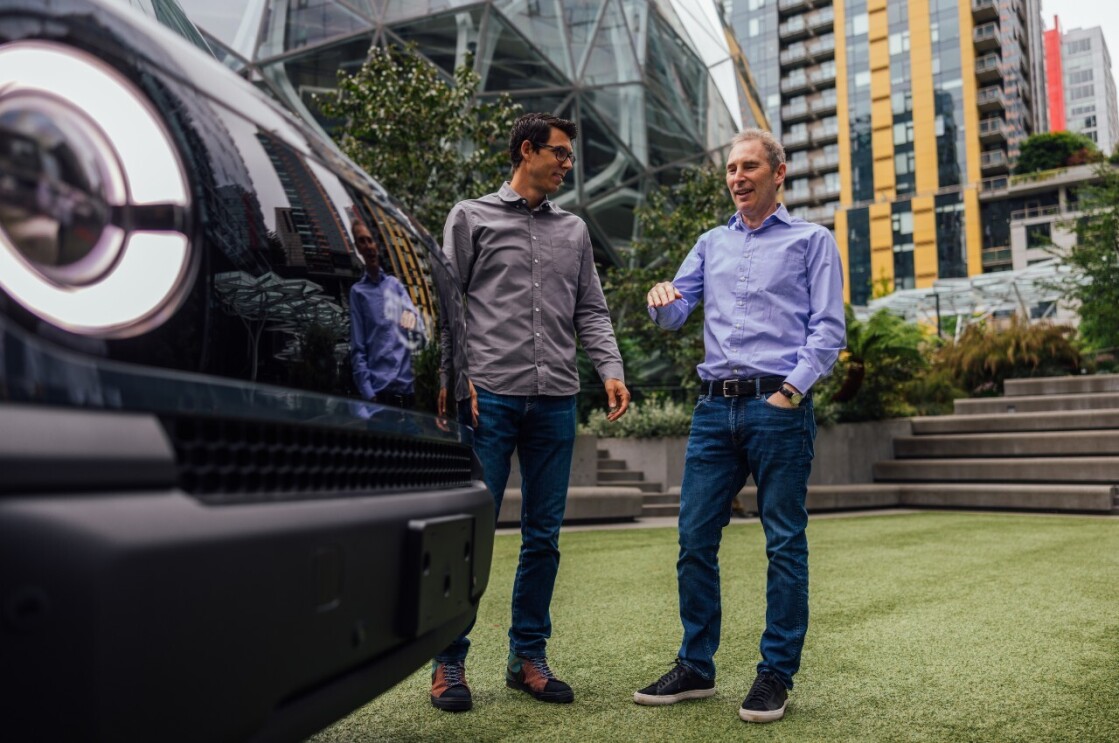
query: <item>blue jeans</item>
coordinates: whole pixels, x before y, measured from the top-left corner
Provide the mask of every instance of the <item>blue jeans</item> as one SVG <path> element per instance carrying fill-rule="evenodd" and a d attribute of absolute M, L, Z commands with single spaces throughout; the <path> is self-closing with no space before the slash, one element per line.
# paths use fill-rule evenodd
<path fill-rule="evenodd" d="M 499 513 L 510 472 L 513 450 L 517 450 L 522 478 L 521 532 L 522 542 L 512 595 L 512 615 L 509 635 L 511 652 L 522 657 L 545 657 L 547 641 L 551 634 L 550 606 L 560 558 L 558 542 L 560 528 L 564 515 L 576 429 L 576 397 L 520 396 L 500 395 L 477 387 L 479 418 L 475 434 L 474 448 L 482 464 L 484 481 L 494 498 L 495 514 Z M 470 644 L 468 636 L 473 625 L 436 658 L 439 663 L 465 659 Z"/>
<path fill-rule="evenodd" d="M 816 431 L 811 401 L 807 398 L 798 409 L 784 409 L 767 403 L 764 396 L 729 398 L 704 395 L 695 406 L 686 454 L 679 521 L 679 557 L 677 566 L 680 612 L 684 633 L 679 655 L 682 663 L 709 680 L 715 677 L 714 655 L 719 646 L 721 627 L 720 576 L 718 554 L 723 529 L 729 522 L 733 500 L 751 473 L 758 487 L 758 508 L 765 536 L 768 561 L 765 629 L 761 637 L 758 670 L 775 672 L 790 689 L 799 664 L 808 622 L 808 563 L 806 494 Z"/>

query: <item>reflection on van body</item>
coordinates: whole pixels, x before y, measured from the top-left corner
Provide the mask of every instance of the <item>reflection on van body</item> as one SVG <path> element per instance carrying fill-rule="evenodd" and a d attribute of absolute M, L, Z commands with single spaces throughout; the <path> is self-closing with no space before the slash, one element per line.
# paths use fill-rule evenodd
<path fill-rule="evenodd" d="M 402 679 L 467 627 L 486 588 L 494 521 L 492 499 L 480 483 L 468 429 L 434 415 L 443 331 L 451 339 L 451 367 L 461 367 L 462 310 L 449 267 L 433 240 L 368 176 L 331 145 L 204 53 L 128 5 L 107 0 L 6 0 L 0 8 L 0 623 L 4 675 L 21 680 L 6 692 L 4 730 L 12 739 L 150 740 L 301 739 Z M 140 4 L 181 27 L 186 17 L 168 0 Z M 355 338 L 355 302 L 373 296 L 367 285 L 393 289 L 361 309 Z"/>

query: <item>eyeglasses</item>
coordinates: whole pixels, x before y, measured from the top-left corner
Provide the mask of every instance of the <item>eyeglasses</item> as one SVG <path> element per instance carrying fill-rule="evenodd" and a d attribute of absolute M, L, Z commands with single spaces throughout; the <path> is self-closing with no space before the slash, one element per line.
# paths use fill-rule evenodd
<path fill-rule="evenodd" d="M 575 153 L 562 146 L 554 146 L 546 144 L 542 144 L 538 147 L 547 149 L 553 152 L 557 162 L 562 163 L 566 160 L 570 159 L 571 164 L 574 165 L 576 161 Z"/>

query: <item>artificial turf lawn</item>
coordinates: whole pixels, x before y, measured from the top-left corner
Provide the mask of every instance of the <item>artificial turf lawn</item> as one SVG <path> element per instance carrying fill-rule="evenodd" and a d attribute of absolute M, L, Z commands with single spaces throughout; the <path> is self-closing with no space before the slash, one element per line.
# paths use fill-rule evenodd
<path fill-rule="evenodd" d="M 312 739 L 316 743 L 339 741 L 1020 741 L 1119 741 L 1119 518 L 930 512 L 812 520 L 809 525 L 811 618 L 802 664 L 784 721 L 758 726 L 740 721 L 736 712 L 752 680 L 764 615 L 765 557 L 762 530 L 756 522 L 735 521 L 725 530 L 721 555 L 723 583 L 723 638 L 716 657 L 718 694 L 709 699 L 656 708 L 634 705 L 631 694 L 669 669 L 680 641 L 675 578 L 676 530 L 668 528 L 563 533 L 561 566 L 552 607 L 553 631 L 548 657 L 558 676 L 572 685 L 577 697 L 573 705 L 547 705 L 504 686 L 509 602 L 520 536 L 498 536 L 489 587 L 482 602 L 466 672 L 476 701 L 472 712 L 453 714 L 436 711 L 428 701 L 430 679 L 428 667 Z"/>

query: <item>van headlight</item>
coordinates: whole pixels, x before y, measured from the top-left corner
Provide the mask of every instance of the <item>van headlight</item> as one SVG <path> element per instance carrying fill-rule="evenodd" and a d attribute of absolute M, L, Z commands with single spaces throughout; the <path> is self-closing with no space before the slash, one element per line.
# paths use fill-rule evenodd
<path fill-rule="evenodd" d="M 122 74 L 91 54 L 58 43 L 22 40 L 0 47 L 0 288 L 38 317 L 73 333 L 103 337 L 126 337 L 145 332 L 175 311 L 192 277 L 192 246 L 188 233 L 190 198 L 184 167 L 165 125 L 142 92 Z"/>

